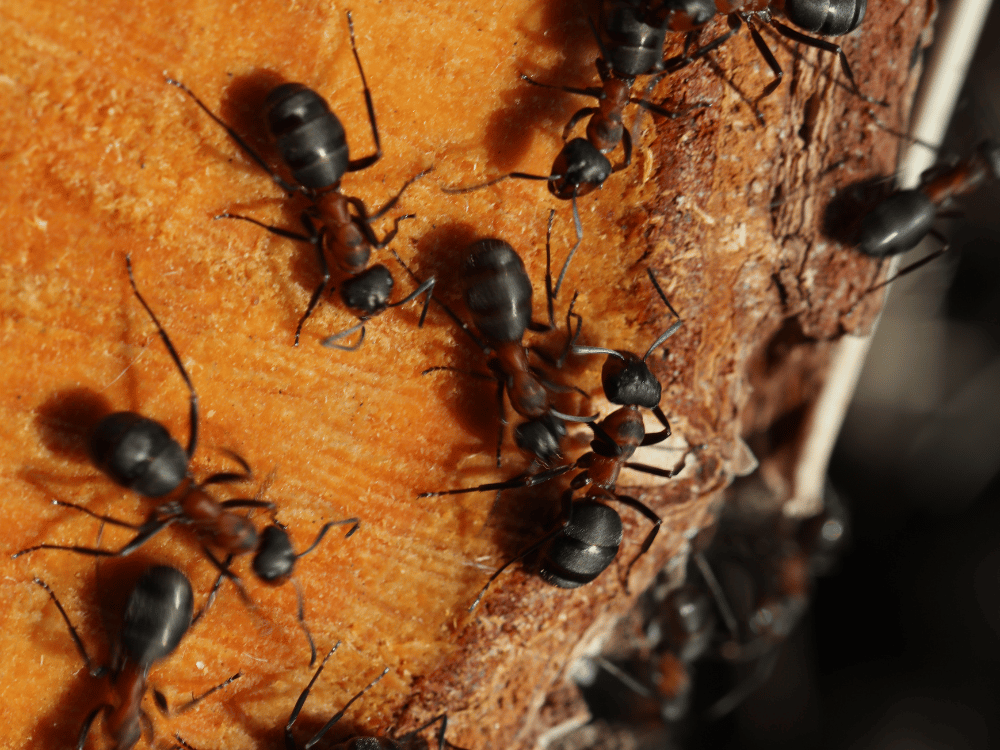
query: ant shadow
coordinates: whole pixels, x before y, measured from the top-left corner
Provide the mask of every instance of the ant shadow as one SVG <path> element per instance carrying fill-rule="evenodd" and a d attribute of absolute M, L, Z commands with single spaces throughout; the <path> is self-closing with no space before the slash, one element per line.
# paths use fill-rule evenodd
<path fill-rule="evenodd" d="M 140 552 L 129 557 L 95 563 L 95 576 L 84 576 L 75 593 L 75 598 L 82 602 L 96 603 L 103 626 L 95 629 L 91 617 L 81 616 L 81 612 L 93 612 L 93 607 L 73 607 L 68 600 L 70 592 L 53 585 L 53 590 L 67 609 L 70 618 L 95 666 L 110 665 L 116 648 L 114 641 L 121 633 L 125 604 L 140 576 L 157 561 Z M 88 712 L 99 704 L 95 697 L 104 691 L 97 688 L 96 681 L 110 680 L 110 677 L 92 678 L 86 670 L 73 667 L 69 671 L 77 674 L 73 684 L 62 692 L 47 715 L 40 716 L 28 735 L 36 739 L 39 747 L 75 747 L 79 730 Z M 57 663 L 69 649 L 70 659 L 83 665 L 70 633 L 47 593 L 39 588 L 36 595 L 41 607 L 47 607 L 44 623 L 55 622 L 56 634 L 32 637 L 33 648 L 43 657 L 47 655 Z M 101 732 L 104 712 L 95 722 L 90 732 Z M 94 636 L 98 630 L 103 630 L 104 636 Z M 147 690 L 154 686 L 150 681 Z"/>
<path fill-rule="evenodd" d="M 560 96 L 535 90 L 528 93 L 529 84 L 519 81 L 516 86 L 499 95 L 500 106 L 490 115 L 486 129 L 487 163 L 500 172 L 511 172 L 521 161 L 531 146 L 533 130 L 539 127 L 547 130 L 556 129 L 561 133 L 561 126 L 582 104 L 578 104 L 579 98 L 569 94 Z M 599 48 L 585 17 L 581 17 L 579 4 L 570 0 L 560 0 L 544 5 L 543 32 L 520 27 L 517 33 L 527 41 L 528 50 L 540 49 L 557 50 L 563 54 L 561 62 L 542 74 L 544 82 L 580 86 L 594 85 L 596 76 L 592 63 L 599 55 Z M 519 61 L 519 72 L 535 76 L 539 71 L 533 66 L 525 70 Z"/>

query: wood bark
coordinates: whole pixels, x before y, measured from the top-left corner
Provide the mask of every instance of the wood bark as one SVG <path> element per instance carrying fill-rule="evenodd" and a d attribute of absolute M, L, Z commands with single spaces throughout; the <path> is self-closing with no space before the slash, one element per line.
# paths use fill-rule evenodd
<path fill-rule="evenodd" d="M 138 522 L 152 505 L 113 485 L 87 461 L 84 435 L 97 416 L 112 410 L 135 410 L 161 421 L 183 442 L 188 428 L 184 386 L 127 283 L 124 256 L 131 252 L 138 284 L 182 356 L 201 397 L 201 438 L 192 469 L 198 478 L 227 466 L 226 448 L 251 462 L 300 551 L 326 521 L 359 515 L 362 531 L 347 541 L 335 530 L 299 567 L 307 619 L 320 652 L 344 642 L 317 683 L 296 732 L 305 739 L 386 666 L 391 670 L 332 733 L 404 731 L 448 710 L 449 740 L 464 748 L 531 748 L 583 715 L 566 677 L 567 664 L 589 650 L 661 566 L 684 557 L 687 538 L 713 518 L 724 489 L 744 465 L 743 439 L 759 458 L 768 503 L 787 500 L 787 479 L 834 341 L 870 325 L 878 300 L 854 304 L 878 273 L 873 263 L 821 234 L 824 207 L 840 186 L 893 171 L 897 140 L 874 124 L 867 104 L 851 94 L 836 59 L 764 34 L 785 71 L 785 83 L 760 105 L 767 125 L 756 122 L 750 103 L 772 76 L 744 31 L 708 59 L 665 79 L 651 96 L 671 108 L 711 105 L 671 121 L 644 115 L 631 166 L 579 202 L 585 237 L 557 305 L 560 316 L 575 291 L 586 344 L 643 352 L 670 321 L 645 274 L 652 267 L 685 323 L 665 349 L 650 355 L 675 436 L 668 449 L 636 459 L 673 465 L 693 445 L 684 474 L 670 482 L 621 481 L 665 520 L 659 535 L 624 587 L 622 577 L 650 525 L 622 508 L 627 537 L 617 562 L 592 584 L 572 592 L 553 589 L 520 565 L 500 578 L 474 614 L 466 611 L 490 573 L 553 524 L 564 482 L 526 492 L 417 499 L 417 493 L 510 477 L 527 467 L 507 438 L 502 469 L 494 467 L 497 420 L 493 385 L 452 373 L 419 374 L 437 364 L 482 371 L 484 357 L 436 307 L 420 330 L 416 304 L 372 320 L 364 346 L 352 354 L 323 348 L 319 340 L 354 323 L 335 295 L 325 298 L 293 349 L 292 332 L 320 275 L 311 247 L 213 216 L 231 210 L 297 230 L 303 205 L 285 194 L 163 75 L 181 79 L 273 161 L 258 115 L 264 94 L 276 83 L 299 80 L 323 94 L 344 123 L 353 158 L 373 150 L 342 5 L 323 3 L 116 2 L 13 1 L 0 8 L 0 160 L 4 197 L 0 204 L 0 330 L 5 386 L 0 394 L 0 511 L 5 553 L 38 543 L 93 544 L 99 531 L 93 520 L 50 504 L 56 498 Z M 588 99 L 526 86 L 517 74 L 577 87 L 595 84 L 597 47 L 577 3 L 524 0 L 480 3 L 358 0 L 350 5 L 385 152 L 375 167 L 344 177 L 343 190 L 377 209 L 418 171 L 435 168 L 407 191 L 390 217 L 411 213 L 393 246 L 419 277 L 437 276 L 441 298 L 463 314 L 460 273 L 465 246 L 481 237 L 502 237 L 520 252 L 538 291 L 542 286 L 546 221 L 554 208 L 553 254 L 559 264 L 574 241 L 570 209 L 536 182 L 510 181 L 477 192 L 448 196 L 440 187 L 471 184 L 514 170 L 546 175 L 560 147 L 562 126 Z M 127 570 L 164 560 L 186 571 L 201 603 L 216 575 L 189 529 L 172 529 L 118 565 L 52 551 L 0 562 L 2 747 L 70 746 L 103 687 L 84 672 L 65 627 L 33 577 L 44 578 L 60 597 L 92 653 L 106 659 L 105 619 Z M 311 673 L 291 587 L 265 588 L 238 562 L 256 609 L 246 607 L 230 586 L 151 680 L 176 705 L 240 670 L 243 678 L 189 713 L 164 720 L 146 698 L 160 744 L 176 733 L 198 749 L 280 746 L 282 727 Z M 862 92 L 889 102 L 879 119 L 902 128 L 919 67 L 912 64 L 933 7 L 925 3 L 873 3 L 862 30 L 842 40 Z M 592 397 L 566 400 L 565 409 L 609 411 L 600 396 L 600 358 L 572 358 L 563 374 Z M 401 295 L 413 285 L 384 251 Z M 129 534 L 108 528 L 101 544 L 120 545 Z M 89 747 L 106 746 L 99 721 Z"/>

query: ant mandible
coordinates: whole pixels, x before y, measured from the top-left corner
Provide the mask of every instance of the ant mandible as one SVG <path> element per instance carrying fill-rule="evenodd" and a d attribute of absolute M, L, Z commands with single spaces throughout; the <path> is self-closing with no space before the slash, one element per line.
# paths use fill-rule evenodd
<path fill-rule="evenodd" d="M 608 354 L 602 372 L 602 383 L 606 398 L 621 407 L 599 423 L 588 422 L 594 433 L 590 451 L 574 462 L 531 474 L 523 474 L 504 482 L 484 484 L 477 487 L 422 493 L 418 497 L 426 497 L 534 486 L 576 469 L 582 469 L 561 497 L 561 521 L 558 526 L 505 564 L 492 575 L 469 609 L 474 610 L 491 584 L 506 568 L 546 545 L 538 573 L 547 582 L 561 588 L 576 588 L 593 580 L 610 565 L 617 555 L 623 536 L 621 519 L 617 512 L 602 501 L 613 500 L 634 508 L 652 522 L 653 526 L 625 573 L 626 586 L 631 568 L 651 546 L 663 520 L 639 500 L 615 492 L 620 469 L 629 468 L 670 479 L 684 468 L 684 459 L 672 470 L 629 461 L 637 447 L 662 443 L 671 433 L 669 424 L 659 405 L 661 386 L 645 362 L 649 355 L 680 328 L 682 320 L 665 296 L 652 271 L 647 271 L 657 293 L 677 320 L 657 338 L 642 359 L 630 352 L 573 345 L 572 352 L 579 354 Z M 650 408 L 665 427 L 662 431 L 647 435 L 639 408 Z M 573 499 L 574 492 L 585 487 L 586 491 L 581 499 Z"/>
<path fill-rule="evenodd" d="M 189 580 L 179 571 L 169 566 L 152 566 L 141 575 L 128 598 L 118 639 L 112 646 L 112 662 L 110 666 L 95 667 L 66 611 L 48 584 L 36 577 L 33 582 L 47 591 L 67 625 L 75 645 L 91 677 L 110 675 L 112 689 L 118 698 L 118 705 L 103 704 L 92 710 L 83 723 L 76 746 L 78 750 L 82 750 L 94 721 L 101 712 L 107 712 L 106 726 L 117 750 L 130 750 L 142 736 L 144 725 L 152 732 L 149 720 L 140 705 L 147 688 L 148 671 L 156 662 L 165 658 L 175 650 L 192 623 L 193 594 Z M 178 710 L 184 711 L 242 675 L 237 673 L 224 682 L 186 704 Z M 157 706 L 166 713 L 166 699 L 154 689 Z"/>
<path fill-rule="evenodd" d="M 528 349 L 522 341 L 526 331 L 545 332 L 555 329 L 551 267 L 551 231 L 555 211 L 550 211 L 546 239 L 546 282 L 548 325 L 532 321 L 532 286 L 522 260 L 510 244 L 500 239 L 479 240 L 469 247 L 464 268 L 465 286 L 464 299 L 473 319 L 473 324 L 481 339 L 449 308 L 441 303 L 444 310 L 490 358 L 487 364 L 492 374 L 471 373 L 448 366 L 430 367 L 422 375 L 437 371 L 455 371 L 498 382 L 497 399 L 500 418 L 496 458 L 499 467 L 506 418 L 503 400 L 505 391 L 514 410 L 529 421 L 519 426 L 516 432 L 517 444 L 546 465 L 559 457 L 559 441 L 567 433 L 562 420 L 583 422 L 593 419 L 565 414 L 553 409 L 549 391 L 566 389 L 546 380 L 540 371 L 528 364 Z M 571 303 L 567 313 L 567 345 L 554 366 L 561 367 L 572 343 L 571 320 L 576 317 L 579 330 L 580 316 L 573 312 Z"/>
<path fill-rule="evenodd" d="M 398 739 L 384 736 L 374 736 L 370 735 L 358 736 L 334 745 L 330 750 L 402 750 L 417 734 L 439 722 L 441 726 L 437 734 L 437 750 L 444 750 L 447 724 L 447 714 L 442 714 Z M 284 732 L 286 750 L 299 750 L 299 746 L 293 737 L 292 730 L 314 684 L 319 677 L 327 661 L 340 645 L 339 641 L 328 653 L 312 678 L 300 695 L 286 724 Z M 345 714 L 348 709 L 389 672 L 388 666 L 379 676 L 354 696 L 309 740 L 301 746 L 302 750 L 311 750 L 322 738 Z"/>
<path fill-rule="evenodd" d="M 250 217 L 228 213 L 214 217 L 247 221 L 279 236 L 309 243 L 315 247 L 322 276 L 297 326 L 293 345 L 298 345 L 302 327 L 312 313 L 330 280 L 330 273 L 326 252 L 349 278 L 341 284 L 340 292 L 343 303 L 360 317 L 358 324 L 326 338 L 321 343 L 325 346 L 351 351 L 360 347 L 364 339 L 366 322 L 388 308 L 402 306 L 426 292 L 426 297 L 418 325 L 423 325 L 435 279 L 429 279 L 402 300 L 390 304 L 394 283 L 392 273 L 382 264 L 369 265 L 372 250 L 385 248 L 396 236 L 400 221 L 416 216 L 410 213 L 396 219 L 392 230 L 379 241 L 370 223 L 380 218 L 394 206 L 410 184 L 431 170 L 425 170 L 408 181 L 393 198 L 374 214 L 370 216 L 362 200 L 341 194 L 340 183 L 344 173 L 360 171 L 373 165 L 383 156 L 371 95 L 356 47 L 351 11 L 347 15 L 351 46 L 363 84 L 365 101 L 376 149 L 374 154 L 350 161 L 344 128 L 325 100 L 316 92 L 299 83 L 282 84 L 272 90 L 265 100 L 267 128 L 296 184 L 289 184 L 231 127 L 215 114 L 183 83 L 168 77 L 166 82 L 181 89 L 214 121 L 222 127 L 245 153 L 272 177 L 275 182 L 290 195 L 300 192 L 311 204 L 300 216 L 305 234 L 269 225 Z M 335 343 L 360 330 L 359 340 L 350 346 Z"/>
<path fill-rule="evenodd" d="M 972 155 L 956 164 L 934 166 L 923 173 L 919 184 L 916 188 L 894 191 L 861 219 L 858 249 L 868 256 L 880 259 L 904 253 L 914 248 L 930 233 L 942 244 L 938 250 L 897 272 L 895 276 L 868 289 L 865 295 L 880 289 L 901 276 L 913 271 L 947 252 L 949 245 L 945 237 L 932 227 L 940 207 L 955 197 L 972 192 L 989 178 L 1000 180 L 1000 144 L 989 140 L 979 144 Z"/>
<path fill-rule="evenodd" d="M 304 619 L 302 591 L 292 574 L 296 560 L 312 551 L 333 525 L 353 524 L 345 538 L 351 536 L 359 527 L 359 518 L 351 518 L 325 524 L 311 545 L 303 553 L 295 554 L 286 531 L 277 525 L 268 526 L 260 536 L 248 518 L 233 512 L 234 508 L 262 508 L 274 511 L 275 504 L 257 499 L 239 498 L 218 502 L 205 491 L 206 486 L 250 478 L 250 467 L 238 455 L 230 454 L 244 468 L 244 473 L 218 473 L 187 489 L 179 500 L 162 503 L 153 510 L 145 523 L 138 525 L 95 512 L 83 506 L 56 499 L 53 504 L 83 512 L 101 521 L 138 531 L 136 536 L 122 548 L 114 550 L 67 545 L 41 544 L 18 551 L 13 558 L 42 549 L 71 551 L 97 557 L 127 557 L 166 528 L 176 523 L 193 526 L 197 533 L 213 546 L 224 551 L 229 557 L 226 563 L 219 561 L 205 545 L 201 548 L 213 565 L 238 586 L 244 598 L 249 599 L 237 576 L 227 569 L 232 556 L 254 552 L 253 571 L 265 583 L 278 585 L 291 578 L 297 594 L 299 620 L 309 642 L 312 665 L 317 653 Z M 90 440 L 90 450 L 95 462 L 117 482 L 154 499 L 175 489 L 190 476 L 188 465 L 196 444 L 198 418 L 196 394 L 192 382 L 166 332 L 136 286 L 130 256 L 126 256 L 128 276 L 134 293 L 150 317 L 190 391 L 191 438 L 185 452 L 158 422 L 131 412 L 120 412 L 107 416 L 99 423 Z"/>

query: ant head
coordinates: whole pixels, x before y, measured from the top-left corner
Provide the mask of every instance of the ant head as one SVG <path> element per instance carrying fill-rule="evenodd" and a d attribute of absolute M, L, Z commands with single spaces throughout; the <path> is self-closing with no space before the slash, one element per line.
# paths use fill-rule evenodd
<path fill-rule="evenodd" d="M 383 265 L 377 264 L 341 283 L 340 294 L 345 305 L 354 312 L 363 317 L 370 317 L 378 314 L 386 308 L 391 297 L 394 281 L 390 271 Z"/>
<path fill-rule="evenodd" d="M 994 179 L 1000 180 L 1000 143 L 990 140 L 986 140 L 979 145 L 978 149 L 979 153 L 986 163 Z"/>
<path fill-rule="evenodd" d="M 549 183 L 550 191 L 560 199 L 568 199 L 575 196 L 582 196 L 603 185 L 604 181 L 612 174 L 613 169 L 610 160 L 585 138 L 574 138 L 567 143 L 557 157 L 553 165 L 552 174 L 562 177 Z"/>
<path fill-rule="evenodd" d="M 121 645 L 125 656 L 135 664 L 148 665 L 169 655 L 177 646 L 191 624 L 193 611 L 193 592 L 188 579 L 177 569 L 167 566 L 153 566 L 146 570 L 139 579 L 127 602 L 122 624 Z"/>
<path fill-rule="evenodd" d="M 562 458 L 560 442 L 567 434 L 565 424 L 562 420 L 548 412 L 539 418 L 520 423 L 515 430 L 515 441 L 519 448 L 534 456 L 544 465 L 551 465 Z"/>
<path fill-rule="evenodd" d="M 602 369 L 602 384 L 605 395 L 611 403 L 623 406 L 637 406 L 650 409 L 659 405 L 661 394 L 661 385 L 651 371 L 645 361 L 633 353 L 624 351 L 617 351 L 608 356 Z"/>
<path fill-rule="evenodd" d="M 797 27 L 805 31 L 823 36 L 841 36 L 854 30 L 862 23 L 866 12 L 866 0 L 786 0 L 784 11 L 789 20 Z"/>
<path fill-rule="evenodd" d="M 325 100 L 319 95 L 301 83 L 287 83 L 277 87 L 268 94 L 265 102 L 267 127 L 295 180 L 307 189 L 322 190 L 339 183 L 348 166 L 348 148 L 344 128 Z"/>
<path fill-rule="evenodd" d="M 177 488 L 188 475 L 188 457 L 185 451 L 158 422 L 130 412 L 116 412 L 102 419 L 91 434 L 88 441 L 88 451 L 94 464 L 117 483 L 146 497 L 156 498 L 168 494 Z"/>
<path fill-rule="evenodd" d="M 277 584 L 282 582 L 292 574 L 297 556 L 293 549 L 287 533 L 284 529 L 276 525 L 267 526 L 261 535 L 259 547 L 252 563 L 252 570 L 263 582 Z"/>

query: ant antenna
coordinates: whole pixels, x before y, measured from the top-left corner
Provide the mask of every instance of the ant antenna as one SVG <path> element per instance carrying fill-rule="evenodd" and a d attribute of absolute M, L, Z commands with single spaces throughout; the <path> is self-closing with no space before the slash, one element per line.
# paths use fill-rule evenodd
<path fill-rule="evenodd" d="M 128 277 L 134 293 L 152 320 L 171 357 L 177 366 L 190 392 L 190 403 L 189 412 L 190 430 L 189 439 L 186 451 L 189 461 L 193 458 L 197 442 L 198 424 L 198 397 L 191 380 L 178 354 L 165 330 L 139 291 L 134 278 L 130 253 L 126 257 Z"/>

